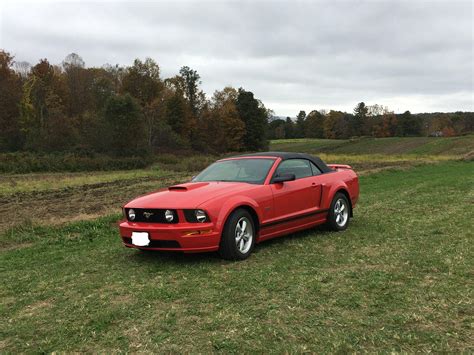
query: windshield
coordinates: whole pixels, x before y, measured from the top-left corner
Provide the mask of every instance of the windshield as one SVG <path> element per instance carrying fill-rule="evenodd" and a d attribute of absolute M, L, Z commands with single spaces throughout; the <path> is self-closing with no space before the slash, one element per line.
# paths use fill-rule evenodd
<path fill-rule="evenodd" d="M 212 164 L 195 177 L 192 182 L 216 181 L 245 182 L 255 184 L 263 184 L 268 173 L 275 160 L 271 159 L 253 159 L 246 158 L 242 159 L 219 161 Z"/>

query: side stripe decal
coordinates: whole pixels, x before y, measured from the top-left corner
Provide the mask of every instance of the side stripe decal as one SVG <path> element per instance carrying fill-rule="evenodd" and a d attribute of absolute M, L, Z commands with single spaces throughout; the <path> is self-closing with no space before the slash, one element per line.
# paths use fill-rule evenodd
<path fill-rule="evenodd" d="M 328 209 L 322 209 L 324 210 L 319 210 L 312 212 L 307 213 L 296 216 L 291 217 L 280 220 L 262 224 L 260 228 L 265 228 L 272 227 L 276 225 L 290 222 L 296 220 L 325 213 L 329 211 Z"/>

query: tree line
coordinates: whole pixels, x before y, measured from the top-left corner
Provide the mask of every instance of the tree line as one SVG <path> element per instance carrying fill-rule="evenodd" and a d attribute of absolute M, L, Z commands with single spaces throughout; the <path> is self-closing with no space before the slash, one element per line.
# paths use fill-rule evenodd
<path fill-rule="evenodd" d="M 305 111 L 300 111 L 294 120 L 289 117 L 285 119 L 277 118 L 270 121 L 268 129 L 268 138 L 273 139 L 304 138 L 319 138 L 336 139 L 366 136 L 378 137 L 427 136 L 453 136 L 467 134 L 474 131 L 474 112 L 432 113 L 413 114 L 408 111 L 398 115 L 386 107 L 377 104 L 369 106 L 362 102 L 356 106 L 351 114 L 344 112 L 332 110 L 328 112 L 314 110 L 307 114 Z"/>
<path fill-rule="evenodd" d="M 37 151 L 41 152 L 88 151 L 124 156 L 167 150 L 194 150 L 215 153 L 267 149 L 266 129 L 270 112 L 250 91 L 228 87 L 217 91 L 208 100 L 200 87 L 200 75 L 194 70 L 184 65 L 174 77 L 161 79 L 159 65 L 149 57 L 143 61 L 137 59 L 128 67 L 106 65 L 100 68 L 86 68 L 81 56 L 73 53 L 67 56 L 60 66 L 52 64 L 45 58 L 32 67 L 25 63 L 15 63 L 12 56 L 5 51 L 0 51 L 0 151 Z"/>
<path fill-rule="evenodd" d="M 357 136 L 374 136 L 379 137 L 433 135 L 452 136 L 473 131 L 473 114 L 464 112 L 414 115 L 408 111 L 396 115 L 385 107 L 377 105 L 367 106 L 362 102 L 350 113 L 335 111 L 300 111 L 295 120 L 275 118 L 270 110 L 250 92 L 242 88 L 225 87 L 207 98 L 201 88 L 201 79 L 197 71 L 184 65 L 176 76 L 162 79 L 159 65 L 153 59 L 137 60 L 129 67 L 105 65 L 101 67 L 86 67 L 82 58 L 74 53 L 67 55 L 61 65 L 54 65 L 44 58 L 33 66 L 25 62 L 16 62 L 8 52 L 0 49 L 0 151 L 67 152 L 83 152 L 102 153 L 114 156 L 140 155 L 144 152 L 191 150 L 212 153 L 236 151 L 254 151 L 268 149 L 268 139 L 291 138 L 345 138 Z"/>

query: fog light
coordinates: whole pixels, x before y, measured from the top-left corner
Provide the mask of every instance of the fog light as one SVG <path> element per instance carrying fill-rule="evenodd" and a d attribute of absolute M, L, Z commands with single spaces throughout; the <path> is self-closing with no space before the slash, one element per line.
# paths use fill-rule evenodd
<path fill-rule="evenodd" d="M 170 210 L 166 210 L 165 213 L 165 217 L 166 221 L 171 222 L 174 220 L 174 213 Z"/>
<path fill-rule="evenodd" d="M 206 221 L 207 219 L 207 214 L 202 210 L 196 210 L 195 213 L 196 218 L 198 222 L 202 223 Z"/>
<path fill-rule="evenodd" d="M 128 215 L 129 219 L 133 221 L 134 219 L 135 221 L 136 216 L 135 211 L 132 209 L 131 208 L 128 212 Z"/>

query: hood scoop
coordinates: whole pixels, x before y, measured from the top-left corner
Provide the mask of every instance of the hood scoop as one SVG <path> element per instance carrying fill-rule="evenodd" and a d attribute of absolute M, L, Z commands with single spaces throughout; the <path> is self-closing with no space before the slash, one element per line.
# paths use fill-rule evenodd
<path fill-rule="evenodd" d="M 189 190 L 186 188 L 188 187 L 182 186 L 176 185 L 178 186 L 174 186 L 168 187 L 169 192 L 170 191 L 185 191 Z"/>
<path fill-rule="evenodd" d="M 208 185 L 208 183 L 203 182 L 201 183 L 189 183 L 176 185 L 168 187 L 168 190 L 171 191 L 188 191 Z"/>

